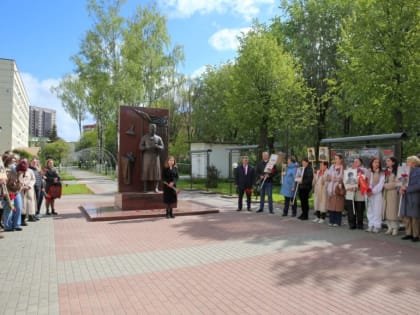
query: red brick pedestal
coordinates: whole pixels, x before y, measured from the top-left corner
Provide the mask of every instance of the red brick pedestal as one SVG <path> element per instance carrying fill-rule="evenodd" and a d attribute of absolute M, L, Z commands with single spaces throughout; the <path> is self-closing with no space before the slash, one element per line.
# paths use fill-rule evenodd
<path fill-rule="evenodd" d="M 141 210 L 164 209 L 165 205 L 163 202 L 163 198 L 162 193 L 148 192 L 144 193 L 136 192 L 125 192 L 121 193 L 115 193 L 115 205 L 118 209 L 123 210 Z"/>

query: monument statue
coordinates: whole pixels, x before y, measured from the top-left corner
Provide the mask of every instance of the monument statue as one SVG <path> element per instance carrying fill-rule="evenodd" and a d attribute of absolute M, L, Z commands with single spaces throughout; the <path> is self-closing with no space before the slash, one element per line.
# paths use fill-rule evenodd
<path fill-rule="evenodd" d="M 153 188 L 155 192 L 159 192 L 158 188 L 159 182 L 161 179 L 161 172 L 160 153 L 164 148 L 164 144 L 162 138 L 155 133 L 157 128 L 156 124 L 149 124 L 149 134 L 144 135 L 141 139 L 139 144 L 139 148 L 142 153 L 143 151 L 141 180 L 143 181 L 144 185 L 144 191 L 147 192 L 147 184 L 149 181 L 153 182 Z"/>

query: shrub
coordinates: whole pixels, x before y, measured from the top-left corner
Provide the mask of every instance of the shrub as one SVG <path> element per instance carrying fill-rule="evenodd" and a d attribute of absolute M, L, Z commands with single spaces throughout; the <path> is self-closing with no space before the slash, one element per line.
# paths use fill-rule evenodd
<path fill-rule="evenodd" d="M 218 185 L 218 180 L 220 172 L 217 169 L 214 165 L 209 165 L 211 166 L 207 166 L 207 178 L 206 187 L 209 188 L 216 188 Z"/>

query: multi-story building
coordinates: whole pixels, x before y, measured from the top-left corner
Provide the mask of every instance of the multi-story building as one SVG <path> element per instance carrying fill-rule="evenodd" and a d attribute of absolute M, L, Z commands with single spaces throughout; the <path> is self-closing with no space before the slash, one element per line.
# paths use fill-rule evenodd
<path fill-rule="evenodd" d="M 56 123 L 56 111 L 51 109 L 44 108 L 32 106 L 30 106 L 29 115 L 29 133 L 32 141 L 34 139 L 40 140 L 48 138 L 51 130 Z"/>
<path fill-rule="evenodd" d="M 95 130 L 96 126 L 97 128 L 96 124 L 86 124 L 88 125 L 84 125 L 82 126 L 83 130 L 83 133 L 89 131 L 91 131 Z"/>
<path fill-rule="evenodd" d="M 28 146 L 28 142 L 29 134 L 28 130 L 29 120 L 29 100 L 21 77 L 16 64 L 14 60 L 0 58 L 0 154 L 7 150 L 11 150 Z"/>

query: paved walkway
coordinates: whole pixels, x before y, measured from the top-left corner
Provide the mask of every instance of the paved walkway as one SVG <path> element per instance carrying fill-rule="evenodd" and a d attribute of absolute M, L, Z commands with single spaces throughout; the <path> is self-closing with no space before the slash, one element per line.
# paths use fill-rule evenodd
<path fill-rule="evenodd" d="M 117 182 L 75 169 L 73 174 L 95 191 L 95 195 L 65 196 L 57 202 L 58 217 L 45 217 L 36 223 L 32 223 L 21 232 L 3 233 L 4 238 L 0 240 L 0 314 L 254 314 L 420 314 L 420 245 L 396 237 L 348 230 L 345 226 L 338 228 L 281 217 L 278 210 L 276 215 L 236 212 L 236 200 L 186 191 L 180 197 L 221 207 L 221 213 L 200 216 L 178 217 L 172 220 L 161 218 L 105 222 L 87 222 L 78 208 L 82 202 L 92 200 L 113 200 Z"/>

